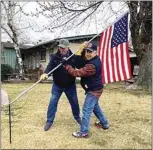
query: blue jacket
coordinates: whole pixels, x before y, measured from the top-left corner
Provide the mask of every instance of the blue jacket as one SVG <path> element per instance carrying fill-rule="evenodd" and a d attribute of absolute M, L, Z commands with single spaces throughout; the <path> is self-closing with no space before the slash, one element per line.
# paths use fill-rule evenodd
<path fill-rule="evenodd" d="M 96 68 L 96 73 L 94 75 L 87 77 L 82 77 L 81 80 L 81 84 L 84 89 L 86 92 L 90 91 L 94 91 L 99 90 L 103 88 L 102 80 L 101 69 L 101 61 L 99 57 L 97 56 L 93 58 L 94 59 L 88 60 L 86 62 L 86 64 L 93 64 Z"/>
<path fill-rule="evenodd" d="M 75 77 L 71 76 L 65 69 L 62 64 L 60 67 L 56 69 L 53 73 L 53 82 L 60 87 L 66 88 L 66 87 L 70 86 L 75 83 Z M 59 51 L 57 53 L 53 54 L 46 68 L 45 73 L 48 73 L 57 66 L 61 63 L 63 56 L 62 57 Z M 78 68 L 82 67 L 81 61 L 81 57 L 78 57 L 74 55 L 74 56 L 71 57 L 67 62 L 67 64 L 71 65 L 74 69 L 76 67 Z M 68 52 L 68 55 L 65 57 L 68 57 L 73 54 L 72 53 L 70 49 Z"/>

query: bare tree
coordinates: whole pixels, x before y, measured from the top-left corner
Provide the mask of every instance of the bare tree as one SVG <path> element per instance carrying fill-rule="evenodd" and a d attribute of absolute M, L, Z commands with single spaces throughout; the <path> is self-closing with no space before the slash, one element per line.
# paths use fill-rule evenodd
<path fill-rule="evenodd" d="M 22 27 L 18 24 L 21 23 L 21 19 L 20 12 L 21 7 L 19 3 L 20 2 L 6 1 L 7 2 L 1 1 L 2 14 L 1 15 L 2 19 L 1 20 L 1 26 L 2 32 L 4 32 L 12 41 L 14 45 L 14 48 L 16 52 L 16 55 L 19 68 L 19 73 L 22 75 L 24 71 L 23 67 L 23 63 L 20 50 L 20 43 L 23 33 L 22 31 L 30 27 L 28 26 L 30 25 L 22 25 Z M 20 40 L 19 38 L 20 36 Z"/>
<path fill-rule="evenodd" d="M 45 24 L 42 30 L 39 31 L 41 31 L 48 30 L 52 32 L 56 30 L 61 28 L 62 31 L 67 31 L 77 27 L 81 27 L 85 25 L 86 22 L 90 22 L 94 18 L 92 18 L 93 16 L 92 15 L 97 11 L 98 14 L 101 10 L 98 8 L 102 5 L 103 1 L 95 2 L 66 2 L 59 1 L 55 2 L 36 2 L 39 4 L 40 8 L 35 10 L 38 12 L 30 13 L 27 14 L 33 16 L 38 16 L 42 15 L 48 18 L 49 22 L 46 26 Z"/>
<path fill-rule="evenodd" d="M 128 1 L 130 2 L 125 2 L 125 5 L 129 7 L 130 13 L 130 27 L 132 42 L 133 48 L 137 55 L 139 64 L 139 73 L 136 84 L 151 90 L 152 86 L 152 73 L 151 75 L 152 67 L 152 35 L 152 2 L 150 1 Z M 104 7 L 102 10 L 103 1 L 87 2 L 64 2 L 62 1 L 58 2 L 53 4 L 55 5 L 51 5 L 48 1 L 47 3 L 42 3 L 38 2 L 43 11 L 38 13 L 41 13 L 48 18 L 52 18 L 52 20 L 50 26 L 50 30 L 66 25 L 71 27 L 69 28 L 71 28 L 75 25 L 77 26 L 84 23 L 85 21 L 91 17 L 95 13 L 100 13 L 104 11 Z M 108 3 L 109 7 L 110 7 L 113 2 L 112 1 Z M 115 13 L 117 14 L 118 13 L 112 10 L 115 15 Z M 107 5 L 103 6 L 107 8 Z M 48 11 L 45 13 L 44 11 Z M 82 19 L 80 19 L 81 17 L 82 15 Z M 102 16 L 101 19 L 103 19 Z M 105 20 L 102 21 L 105 22 Z"/>
<path fill-rule="evenodd" d="M 138 77 L 136 84 L 139 85 L 140 85 L 148 89 L 152 89 L 152 1 L 130 1 L 126 4 L 128 4 L 130 11 L 130 26 L 132 41 L 133 47 L 137 55 L 138 59 L 139 67 L 140 67 Z"/>
<path fill-rule="evenodd" d="M 63 27 L 62 31 L 67 30 L 85 25 L 85 23 L 90 23 L 93 18 L 94 18 L 94 14 L 101 14 L 101 15 L 98 19 L 104 23 L 99 25 L 104 25 L 106 27 L 105 23 L 109 24 L 109 18 L 105 19 L 106 14 L 110 13 L 110 11 L 117 16 L 117 15 L 121 14 L 122 10 L 122 7 L 121 9 L 117 11 L 113 10 L 111 6 L 114 5 L 113 1 L 107 2 L 108 3 L 101 1 L 89 1 L 91 2 L 85 1 L 87 2 L 73 1 L 69 2 L 65 1 L 58 1 L 56 2 L 36 2 L 39 4 L 40 8 L 41 9 L 37 9 L 37 13 L 32 13 L 31 15 L 37 16 L 42 15 L 49 19 L 50 23 L 45 26 L 45 24 L 42 30 L 42 31 L 47 29 L 53 32 L 56 29 Z M 133 48 L 137 55 L 139 64 L 140 66 L 138 78 L 136 84 L 146 88 L 151 90 L 152 80 L 151 70 L 152 64 L 151 54 L 152 52 L 151 48 L 152 46 L 152 2 L 146 1 L 127 1 L 129 2 L 125 2 L 121 4 L 123 8 L 128 7 L 128 8 L 130 12 L 130 28 Z M 111 14 L 110 17 L 111 19 Z"/>
<path fill-rule="evenodd" d="M 123 12 L 125 10 L 121 10 L 126 7 L 125 3 L 121 2 L 121 9 L 119 10 L 114 11 L 111 6 L 111 4 L 114 5 L 114 2 L 110 1 L 111 2 L 95 1 L 86 2 L 74 1 L 67 2 L 59 1 L 55 1 L 51 2 L 37 2 L 37 6 L 39 7 L 31 11 L 31 13 L 22 11 L 24 14 L 28 16 L 36 16 L 38 17 L 43 16 L 47 18 L 49 22 L 45 24 L 44 23 L 43 28 L 36 30 L 38 29 L 32 29 L 36 32 L 49 31 L 52 33 L 57 33 L 55 37 L 56 38 L 61 35 L 66 36 L 66 32 L 68 33 L 69 30 L 71 30 L 71 35 L 72 35 L 74 31 L 76 33 L 87 34 L 91 33 L 92 34 L 96 32 L 97 33 L 101 32 L 102 29 L 106 28 L 106 26 L 112 22 L 112 18 L 114 21 L 114 16 L 117 16 Z M 97 21 L 97 23 L 95 26 L 95 21 Z M 80 28 L 82 29 L 84 30 L 80 30 Z"/>

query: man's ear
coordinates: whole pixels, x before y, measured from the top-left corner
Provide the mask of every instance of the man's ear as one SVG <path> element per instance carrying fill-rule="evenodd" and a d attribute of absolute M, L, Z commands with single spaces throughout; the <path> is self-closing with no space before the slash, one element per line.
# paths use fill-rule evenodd
<path fill-rule="evenodd" d="M 94 53 L 96 56 L 98 54 L 96 50 Z"/>

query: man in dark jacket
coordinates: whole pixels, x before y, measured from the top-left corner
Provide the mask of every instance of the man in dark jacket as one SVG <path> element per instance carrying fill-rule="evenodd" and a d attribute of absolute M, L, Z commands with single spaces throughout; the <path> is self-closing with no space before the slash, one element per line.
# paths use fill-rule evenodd
<path fill-rule="evenodd" d="M 101 95 L 103 91 L 102 77 L 101 74 L 101 61 L 99 57 L 97 55 L 97 45 L 96 45 L 93 43 L 88 43 L 85 49 L 84 48 L 85 54 L 85 65 L 81 68 L 77 70 L 76 70 L 70 65 L 65 65 L 65 68 L 72 76 L 77 77 L 81 77 L 81 84 L 84 90 L 85 90 L 86 96 L 82 111 L 83 115 L 82 117 L 82 121 L 79 132 L 75 132 L 72 134 L 73 136 L 78 138 L 82 137 L 84 138 L 88 137 L 89 127 L 90 122 L 90 118 L 92 113 L 92 111 L 99 120 L 99 122 L 96 122 L 95 125 L 106 130 L 109 127 L 108 122 L 102 110 L 99 105 L 98 100 Z"/>
<path fill-rule="evenodd" d="M 80 113 L 77 95 L 75 81 L 75 77 L 74 77 L 67 73 L 67 72 L 63 66 L 62 64 L 60 67 L 56 69 L 53 73 L 53 83 L 50 101 L 48 108 L 47 115 L 47 119 L 46 124 L 44 128 L 45 131 L 49 130 L 53 123 L 57 109 L 58 102 L 63 92 L 65 93 L 68 99 L 71 106 L 73 115 L 75 120 L 80 124 L 81 122 Z M 63 58 L 66 58 L 73 54 L 69 48 L 69 42 L 67 39 L 63 39 L 59 41 L 59 43 L 58 48 L 59 46 L 58 52 L 53 55 L 44 73 L 40 78 L 42 80 L 49 78 L 47 74 L 53 69 L 61 63 L 62 63 Z M 75 62 L 74 57 L 72 57 L 66 62 L 69 64 L 74 68 L 75 68 Z"/>

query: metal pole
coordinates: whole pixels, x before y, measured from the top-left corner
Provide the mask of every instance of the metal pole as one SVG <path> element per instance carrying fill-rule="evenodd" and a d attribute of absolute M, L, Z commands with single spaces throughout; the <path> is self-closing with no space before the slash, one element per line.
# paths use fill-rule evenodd
<path fill-rule="evenodd" d="M 39 80 L 31 86 L 20 94 L 12 101 L 8 104 L 10 104 L 14 103 L 14 102 L 26 93 L 36 85 L 42 80 Z M 61 62 L 60 64 L 50 71 L 47 75 L 49 75 L 63 64 Z M 66 60 L 70 59 L 74 54 L 75 56 L 75 53 L 76 53 L 80 50 L 78 49 L 77 51 L 67 58 Z M 99 35 L 100 34 L 96 35 L 89 41 L 88 42 L 92 41 L 93 39 Z"/>
<path fill-rule="evenodd" d="M 26 90 L 24 91 L 11 102 L 8 104 L 11 104 L 21 97 L 23 95 L 26 93 L 41 81 L 42 80 L 39 80 L 31 86 Z M 47 75 L 49 75 L 59 67 L 63 64 L 61 62 L 60 64 L 50 71 Z M 107 26 L 107 28 L 103 30 L 103 31 L 96 35 L 91 39 L 88 41 L 88 43 L 92 41 L 92 40 L 100 34 L 105 30 L 108 28 Z M 114 22 L 114 23 L 118 21 L 120 19 L 127 13 L 128 13 L 128 11 L 125 13 Z M 66 59 L 66 60 L 70 59 L 73 55 L 79 51 L 79 48 L 78 50 Z M 112 22 L 112 24 L 113 24 L 113 23 Z"/>
<path fill-rule="evenodd" d="M 39 80 L 31 86 L 16 97 L 13 101 L 9 103 L 9 122 L 10 136 L 10 145 L 12 141 L 11 140 L 11 104 L 13 103 L 22 96 L 26 93 L 41 81 L 42 80 Z M 49 75 L 63 64 L 61 62 L 60 64 L 50 71 L 47 75 Z M 96 37 L 104 31 L 103 29 L 103 31 L 96 35 L 91 39 L 87 42 L 89 43 L 90 42 Z M 79 51 L 79 48 L 78 50 L 66 59 L 66 60 L 70 59 L 73 55 Z M 117 22 L 121 17 L 118 19 L 116 19 L 118 20 L 114 22 Z M 122 16 L 123 17 L 127 12 L 123 15 Z M 108 27 L 105 29 L 106 30 Z"/>
<path fill-rule="evenodd" d="M 10 145 L 11 143 L 11 107 L 9 103 L 9 127 L 10 139 Z"/>

